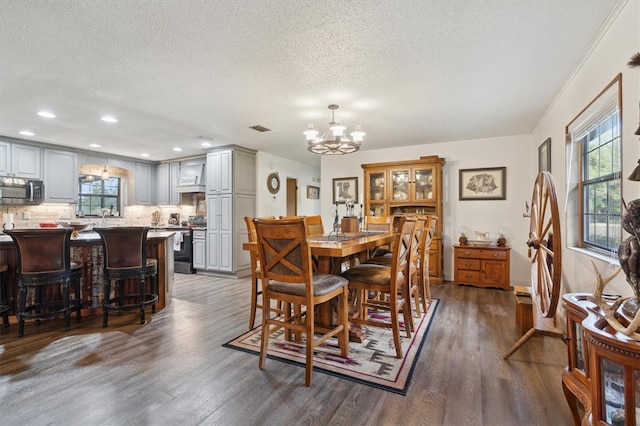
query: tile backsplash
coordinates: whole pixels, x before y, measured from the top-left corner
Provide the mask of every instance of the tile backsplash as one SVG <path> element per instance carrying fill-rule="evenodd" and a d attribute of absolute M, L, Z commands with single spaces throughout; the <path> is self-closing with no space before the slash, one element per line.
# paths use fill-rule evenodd
<path fill-rule="evenodd" d="M 94 217 L 77 218 L 75 214 L 75 206 L 58 204 L 43 204 L 38 206 L 28 206 L 2 207 L 2 214 L 8 213 L 13 215 L 14 224 L 16 228 L 37 228 L 41 222 L 67 222 L 72 220 L 102 226 L 102 218 Z M 133 206 L 125 207 L 121 217 L 107 217 L 107 226 L 150 226 L 153 212 L 161 211 L 161 221 L 159 226 L 167 225 L 171 213 L 179 213 L 182 221 L 186 221 L 190 215 L 195 215 L 195 206 L 184 205 L 180 206 Z"/>

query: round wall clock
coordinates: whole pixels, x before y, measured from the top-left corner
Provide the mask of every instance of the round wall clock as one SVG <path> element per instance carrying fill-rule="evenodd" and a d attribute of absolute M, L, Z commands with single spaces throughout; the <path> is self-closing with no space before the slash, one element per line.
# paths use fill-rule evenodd
<path fill-rule="evenodd" d="M 269 174 L 267 178 L 267 186 L 270 193 L 274 194 L 278 193 L 278 192 L 280 188 L 280 181 L 279 176 L 277 172 L 272 172 L 274 173 Z"/>

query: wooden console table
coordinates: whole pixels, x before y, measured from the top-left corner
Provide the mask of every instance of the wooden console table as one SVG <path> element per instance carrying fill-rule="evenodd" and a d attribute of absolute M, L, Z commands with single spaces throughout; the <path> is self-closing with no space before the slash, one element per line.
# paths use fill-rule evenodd
<path fill-rule="evenodd" d="M 498 246 L 493 244 L 486 246 L 477 246 L 454 244 L 454 285 L 468 284 L 478 287 L 496 287 L 505 290 L 509 290 L 510 286 L 510 246 Z"/>

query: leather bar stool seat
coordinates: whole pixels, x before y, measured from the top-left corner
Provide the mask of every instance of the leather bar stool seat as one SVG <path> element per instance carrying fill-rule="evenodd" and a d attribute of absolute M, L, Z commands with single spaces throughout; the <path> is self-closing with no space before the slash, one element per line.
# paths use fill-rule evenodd
<path fill-rule="evenodd" d="M 103 317 L 103 327 L 107 327 L 109 312 L 123 312 L 133 310 L 138 310 L 140 314 L 140 324 L 145 324 L 145 308 L 151 305 L 151 312 L 155 314 L 158 297 L 158 259 L 147 259 L 147 241 L 148 227 L 110 227 L 108 228 L 93 228 L 101 237 L 103 242 L 104 266 Z M 134 285 L 128 280 L 136 280 Z M 147 281 L 151 283 L 147 290 Z M 112 282 L 116 283 L 112 290 Z"/>
<path fill-rule="evenodd" d="M 70 313 L 75 310 L 77 320 L 81 320 L 81 281 L 84 263 L 72 261 L 70 257 L 70 238 L 74 228 L 44 229 L 24 229 L 4 230 L 15 242 L 18 253 L 18 268 L 17 272 L 18 292 L 18 306 L 16 314 L 18 322 L 18 337 L 24 336 L 25 320 L 46 318 L 64 315 L 66 329 L 70 329 Z M 73 286 L 74 300 L 70 298 L 69 285 Z"/>

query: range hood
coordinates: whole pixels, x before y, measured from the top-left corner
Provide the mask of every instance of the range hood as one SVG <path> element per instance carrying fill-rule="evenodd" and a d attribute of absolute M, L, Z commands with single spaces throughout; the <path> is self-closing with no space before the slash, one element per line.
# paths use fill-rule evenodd
<path fill-rule="evenodd" d="M 195 164 L 181 165 L 179 169 L 179 174 L 178 183 L 176 187 L 178 193 L 206 192 L 205 171 L 205 166 L 204 162 L 199 164 Z"/>

